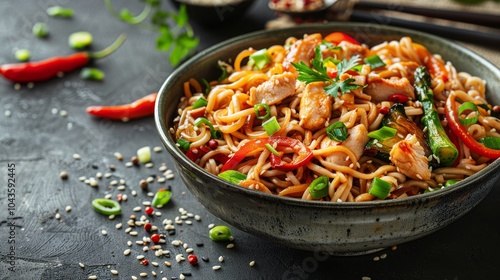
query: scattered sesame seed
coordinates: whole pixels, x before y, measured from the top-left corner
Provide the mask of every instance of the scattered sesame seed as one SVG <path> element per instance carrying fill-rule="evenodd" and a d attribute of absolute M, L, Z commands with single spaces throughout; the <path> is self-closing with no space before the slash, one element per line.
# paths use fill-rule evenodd
<path fill-rule="evenodd" d="M 227 245 L 226 248 L 230 249 L 234 247 L 234 243 L 231 243 Z"/>
<path fill-rule="evenodd" d="M 132 244 L 132 241 L 128 240 L 130 241 L 127 241 L 127 244 L 129 247 L 132 246 L 133 242 Z"/>
<path fill-rule="evenodd" d="M 393 251 L 397 249 L 397 247 L 398 246 L 394 245 L 391 247 L 391 251 L 392 249 Z"/>
<path fill-rule="evenodd" d="M 154 167 L 154 164 L 150 162 L 148 163 L 146 163 L 145 166 L 146 168 L 150 168 Z"/>
<path fill-rule="evenodd" d="M 139 260 L 141 260 L 145 258 L 144 255 L 138 255 L 136 258 Z"/>
<path fill-rule="evenodd" d="M 195 220 L 200 221 L 201 220 L 201 216 L 197 215 L 194 216 Z"/>
<path fill-rule="evenodd" d="M 136 231 L 131 231 L 129 234 L 132 236 L 137 236 L 138 234 L 138 232 Z"/>
<path fill-rule="evenodd" d="M 113 275 L 118 275 L 118 271 L 113 269 L 110 271 Z"/>
<path fill-rule="evenodd" d="M 373 258 L 373 261 L 379 261 L 380 259 L 380 257 L 376 256 Z"/>
<path fill-rule="evenodd" d="M 75 155 L 74 153 L 72 157 L 74 158 L 72 159 L 79 160 L 81 159 L 81 156 L 79 154 L 75 153 Z"/>
<path fill-rule="evenodd" d="M 59 220 L 61 217 L 62 216 L 58 213 L 55 214 L 55 219 Z"/>
<path fill-rule="evenodd" d="M 116 158 L 116 159 L 121 161 L 123 158 L 122 154 L 118 152 L 115 152 L 114 155 Z"/>
<path fill-rule="evenodd" d="M 362 279 L 363 280 L 371 280 L 371 278 L 367 276 L 363 276 Z"/>
<path fill-rule="evenodd" d="M 255 265 L 255 261 L 252 261 L 248 264 L 252 267 Z"/>
<path fill-rule="evenodd" d="M 117 191 L 118 190 L 122 191 L 126 189 L 126 186 L 125 185 L 121 185 L 117 187 Z"/>
<path fill-rule="evenodd" d="M 68 173 L 66 171 L 62 171 L 59 175 L 61 179 L 65 180 L 68 179 Z"/>
<path fill-rule="evenodd" d="M 111 199 L 112 198 L 112 194 L 106 194 L 105 197 L 107 199 Z"/>
<path fill-rule="evenodd" d="M 179 279 L 181 280 L 185 280 L 185 278 L 186 278 L 184 274 L 181 273 L 179 276 Z"/>
<path fill-rule="evenodd" d="M 103 229 L 102 231 L 101 229 L 101 233 L 104 237 L 105 236 L 107 235 L 107 231 Z"/>
<path fill-rule="evenodd" d="M 115 225 L 116 230 L 117 229 L 121 229 L 122 227 L 122 223 L 119 223 Z"/>
<path fill-rule="evenodd" d="M 138 212 L 141 211 L 141 206 L 136 206 L 138 207 L 134 207 L 133 210 L 134 212 Z"/>
<path fill-rule="evenodd" d="M 109 214 L 108 219 L 113 220 L 115 217 L 115 215 L 110 215 Z"/>
<path fill-rule="evenodd" d="M 151 262 L 152 265 L 156 267 L 158 267 L 159 264 L 156 262 Z"/>
<path fill-rule="evenodd" d="M 219 256 L 218 260 L 219 262 L 223 262 L 224 261 L 224 257 L 223 256 Z"/>
<path fill-rule="evenodd" d="M 80 268 L 84 268 L 85 267 L 83 263 L 80 262 L 79 264 Z"/>
<path fill-rule="evenodd" d="M 163 165 L 159 167 L 159 171 L 161 172 L 165 172 L 167 170 L 167 166 L 165 165 Z"/>
<path fill-rule="evenodd" d="M 385 254 L 380 255 L 381 260 L 382 259 L 385 259 L 387 256 L 387 254 L 383 253 Z"/>
<path fill-rule="evenodd" d="M 148 274 L 144 272 L 139 274 L 141 275 L 139 276 L 143 277 L 147 277 L 148 275 Z"/>
<path fill-rule="evenodd" d="M 139 279 L 135 276 L 132 276 L 130 277 L 134 280 L 135 280 Z"/>
<path fill-rule="evenodd" d="M 210 229 L 211 229 L 216 225 L 214 224 L 209 224 L 208 227 Z"/>
<path fill-rule="evenodd" d="M 153 276 L 157 276 L 157 273 L 154 271 L 151 272 Z"/>
<path fill-rule="evenodd" d="M 171 267 L 171 263 L 167 261 L 164 262 L 167 267 Z"/>
<path fill-rule="evenodd" d="M 178 263 L 183 262 L 181 261 L 185 260 L 184 256 L 181 254 L 177 254 L 175 258 Z"/>
<path fill-rule="evenodd" d="M 61 110 L 60 109 L 59 114 L 61 117 L 66 117 L 68 114 L 66 110 Z"/>
<path fill-rule="evenodd" d="M 125 165 L 127 167 L 132 167 L 134 164 L 131 162 L 126 162 Z"/>
<path fill-rule="evenodd" d="M 88 277 L 89 280 L 93 280 L 97 279 L 97 276 L 96 275 L 92 275 Z"/>
<path fill-rule="evenodd" d="M 132 229 L 130 226 L 129 228 L 125 229 L 125 233 L 129 233 Z"/>
<path fill-rule="evenodd" d="M 222 267 L 218 265 L 217 266 L 213 266 L 212 269 L 214 270 L 218 270 Z"/>

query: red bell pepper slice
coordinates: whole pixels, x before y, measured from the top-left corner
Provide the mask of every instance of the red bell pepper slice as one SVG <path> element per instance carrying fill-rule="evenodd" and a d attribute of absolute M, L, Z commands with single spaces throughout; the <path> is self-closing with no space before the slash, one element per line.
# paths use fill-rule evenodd
<path fill-rule="evenodd" d="M 361 45 L 357 40 L 350 36 L 342 32 L 333 32 L 324 37 L 324 40 L 332 43 L 336 45 L 338 45 L 340 42 L 345 41 L 352 43 L 352 44 Z"/>
<path fill-rule="evenodd" d="M 299 155 L 291 162 L 282 161 L 280 157 L 271 153 L 270 157 L 270 161 L 273 168 L 283 171 L 288 171 L 293 170 L 308 163 L 312 159 L 313 155 L 312 151 L 300 141 L 296 139 L 285 137 L 269 137 L 271 138 L 256 139 L 245 143 L 224 165 L 221 172 L 233 169 L 249 154 L 257 150 L 264 149 L 266 144 L 275 145 L 277 149 L 282 148 L 290 148 Z"/>
<path fill-rule="evenodd" d="M 478 142 L 471 136 L 460 122 L 458 118 L 458 111 L 455 100 L 455 94 L 451 93 L 448 98 L 445 105 L 445 112 L 449 127 L 454 134 L 472 151 L 479 155 L 487 158 L 494 159 L 500 158 L 500 150 L 491 149 Z"/>

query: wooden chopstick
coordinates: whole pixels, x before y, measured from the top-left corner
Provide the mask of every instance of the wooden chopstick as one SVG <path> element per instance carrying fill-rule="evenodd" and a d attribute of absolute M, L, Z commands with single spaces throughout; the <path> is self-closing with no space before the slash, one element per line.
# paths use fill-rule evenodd
<path fill-rule="evenodd" d="M 349 21 L 368 22 L 375 24 L 379 24 L 395 26 L 417 30 L 439 36 L 460 41 L 473 43 L 481 45 L 486 45 L 492 47 L 496 47 L 500 46 L 500 32 L 496 33 L 490 32 L 485 32 L 440 25 L 417 21 L 413 21 L 396 18 L 374 13 L 365 12 L 357 10 L 352 10 Z"/>
<path fill-rule="evenodd" d="M 485 13 L 480 13 L 467 11 L 451 10 L 445 10 L 432 8 L 404 5 L 397 3 L 371 2 L 372 1 L 356 1 L 353 8 L 357 10 L 385 10 L 418 15 L 448 20 L 474 24 L 484 26 L 496 28 L 500 28 L 500 15 Z"/>

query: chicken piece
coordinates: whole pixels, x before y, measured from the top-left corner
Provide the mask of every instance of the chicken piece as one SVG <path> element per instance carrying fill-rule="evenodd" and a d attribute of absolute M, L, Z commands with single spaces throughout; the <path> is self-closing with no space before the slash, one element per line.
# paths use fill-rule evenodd
<path fill-rule="evenodd" d="M 349 149 L 355 154 L 358 159 L 363 155 L 364 148 L 370 138 L 368 136 L 368 131 L 364 125 L 358 124 L 350 129 L 348 138 L 342 142 L 338 142 L 327 137 L 324 138 L 321 143 L 321 148 L 326 148 L 330 146 L 336 145 L 340 145 L 344 146 Z M 351 159 L 347 159 L 346 154 L 341 152 L 336 152 L 326 157 L 326 160 L 335 164 L 344 166 L 348 166 L 352 163 Z"/>
<path fill-rule="evenodd" d="M 315 49 L 322 41 L 322 35 L 318 33 L 314 33 L 316 34 L 306 35 L 302 40 L 298 40 L 291 46 L 290 50 L 284 60 L 283 65 L 285 70 L 292 70 L 289 68 L 294 68 L 291 66 L 291 62 L 297 63 L 301 61 L 305 63 L 310 66 L 310 62 L 313 57 L 314 59 L 315 53 Z"/>
<path fill-rule="evenodd" d="M 339 59 L 344 59 L 344 58 L 348 60 L 352 57 L 356 55 L 359 55 L 361 59 L 365 58 L 369 52 L 369 50 L 366 46 L 354 44 L 347 41 L 343 41 L 338 44 L 338 46 L 342 48 L 342 55 L 344 56 Z"/>
<path fill-rule="evenodd" d="M 414 100 L 415 98 L 414 88 L 410 82 L 406 77 L 400 78 L 396 77 L 392 77 L 388 79 L 382 78 L 375 74 L 370 74 L 368 77 L 368 84 L 364 91 L 364 92 L 372 97 L 371 102 L 377 103 L 388 100 L 388 97 L 394 94 L 402 94 Z"/>
<path fill-rule="evenodd" d="M 295 88 L 296 80 L 295 75 L 290 72 L 283 72 L 285 73 L 273 75 L 269 80 L 262 83 L 257 88 L 253 87 L 250 89 L 250 93 L 249 104 L 253 106 L 260 103 L 264 103 L 268 105 L 273 105 L 279 103 L 286 98 L 295 94 Z"/>
<path fill-rule="evenodd" d="M 390 152 L 390 158 L 392 163 L 397 167 L 398 171 L 411 178 L 417 180 L 431 180 L 431 171 L 429 170 L 428 161 L 427 157 L 425 155 L 424 148 L 420 144 L 416 136 L 412 134 L 408 134 L 406 138 L 400 141 L 394 146 Z"/>
<path fill-rule="evenodd" d="M 333 105 L 333 101 L 332 96 L 326 94 L 324 90 L 325 84 L 324 82 L 314 82 L 308 84 L 303 91 L 300 103 L 299 110 L 299 114 L 300 120 L 299 124 L 305 128 L 311 130 L 315 130 L 324 127 L 326 122 L 330 117 Z"/>

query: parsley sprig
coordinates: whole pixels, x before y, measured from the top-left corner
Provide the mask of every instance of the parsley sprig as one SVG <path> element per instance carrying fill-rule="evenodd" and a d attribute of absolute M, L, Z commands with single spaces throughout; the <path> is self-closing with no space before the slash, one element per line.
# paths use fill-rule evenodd
<path fill-rule="evenodd" d="M 189 23 L 185 4 L 181 4 L 177 13 L 161 9 L 161 0 L 145 0 L 145 5 L 143 10 L 138 15 L 134 15 L 129 9 L 124 8 L 119 12 L 115 10 L 110 0 L 105 0 L 106 7 L 112 15 L 120 20 L 132 25 L 138 25 L 146 27 L 158 32 L 156 40 L 156 50 L 164 52 L 170 52 L 169 57 L 169 61 L 171 65 L 176 66 L 193 52 L 199 43 L 199 38 L 195 36 L 193 31 Z M 145 25 L 145 21 L 150 17 L 150 23 Z"/>
<path fill-rule="evenodd" d="M 344 58 L 341 62 L 330 57 L 325 59 L 322 58 L 321 45 L 315 48 L 315 58 L 311 60 L 311 64 L 312 68 L 302 61 L 292 64 L 298 72 L 298 80 L 306 83 L 307 84 L 314 82 L 324 82 L 328 85 L 325 88 L 326 94 L 337 97 L 339 93 L 344 94 L 349 92 L 354 89 L 362 87 L 363 86 L 354 84 L 355 80 L 354 78 L 348 78 L 342 81 L 340 80 L 340 76 L 349 70 L 355 68 L 361 60 L 357 54 L 348 60 Z M 327 61 L 331 61 L 337 65 L 337 75 L 332 79 L 328 74 L 325 65 Z"/>

